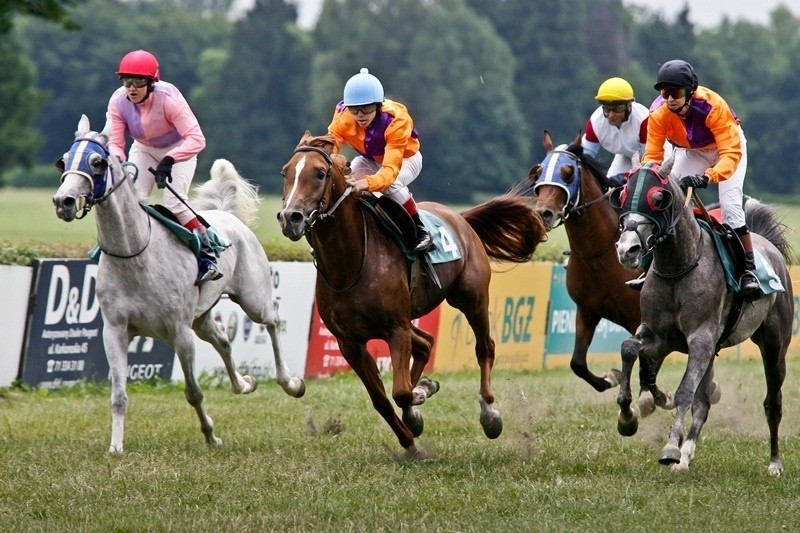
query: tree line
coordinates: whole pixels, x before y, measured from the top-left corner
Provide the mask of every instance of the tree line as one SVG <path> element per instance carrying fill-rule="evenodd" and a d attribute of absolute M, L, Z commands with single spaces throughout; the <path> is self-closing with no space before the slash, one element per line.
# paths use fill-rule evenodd
<path fill-rule="evenodd" d="M 678 57 L 693 63 L 702 84 L 724 95 L 741 119 L 749 144 L 749 171 L 744 190 L 751 194 L 791 195 L 800 191 L 795 155 L 800 141 L 800 95 L 797 89 L 800 66 L 800 21 L 782 6 L 772 11 L 769 25 L 725 21 L 711 29 L 697 28 L 689 20 L 690 4 L 676 4 L 676 12 L 664 15 L 625 5 L 616 0 L 326 0 L 314 29 L 298 28 L 296 6 L 281 0 L 255 0 L 253 7 L 238 17 L 230 16 L 233 0 L 13 0 L 0 11 L 0 63 L 5 77 L 0 86 L 0 174 L 3 185 L 55 185 L 52 163 L 69 146 L 80 114 L 87 114 L 95 127 L 102 127 L 107 99 L 119 83 L 114 73 L 122 54 L 136 48 L 149 49 L 160 59 L 162 78 L 177 85 L 187 97 L 207 136 L 207 148 L 199 157 L 198 182 L 217 157 L 229 159 L 266 194 L 280 192 L 280 170 L 305 130 L 324 134 L 346 80 L 364 66 L 381 79 L 388 96 L 408 105 L 420 134 L 425 167 L 412 189 L 418 199 L 465 203 L 500 193 L 525 177 L 528 168 L 545 156 L 539 139 L 546 128 L 558 143 L 573 139 L 597 104 L 593 98 L 600 83 L 610 76 L 622 76 L 633 84 L 637 100 L 648 106 L 657 94 L 652 87 L 659 64 Z M 46 6 L 37 13 L 31 6 Z"/>

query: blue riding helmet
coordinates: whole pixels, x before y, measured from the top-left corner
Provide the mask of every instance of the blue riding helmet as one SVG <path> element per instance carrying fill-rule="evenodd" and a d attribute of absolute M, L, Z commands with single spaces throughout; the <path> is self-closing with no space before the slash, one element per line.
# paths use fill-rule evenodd
<path fill-rule="evenodd" d="M 343 96 L 345 106 L 356 106 L 367 105 L 375 103 L 380 103 L 384 101 L 384 91 L 381 83 L 376 76 L 369 74 L 368 68 L 361 68 L 360 73 L 351 77 L 345 84 Z"/>

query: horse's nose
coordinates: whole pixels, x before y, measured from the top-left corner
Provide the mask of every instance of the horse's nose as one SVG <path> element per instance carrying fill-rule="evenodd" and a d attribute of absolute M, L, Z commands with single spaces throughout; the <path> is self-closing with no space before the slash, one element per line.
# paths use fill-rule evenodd
<path fill-rule="evenodd" d="M 305 231 L 305 215 L 300 211 L 292 209 L 284 209 L 278 213 L 278 220 L 282 229 L 283 235 L 293 240 L 299 240 L 303 235 Z"/>
<path fill-rule="evenodd" d="M 556 214 L 555 214 L 554 210 L 547 208 L 538 208 L 534 210 L 541 218 L 547 230 L 553 229 L 553 226 Z"/>

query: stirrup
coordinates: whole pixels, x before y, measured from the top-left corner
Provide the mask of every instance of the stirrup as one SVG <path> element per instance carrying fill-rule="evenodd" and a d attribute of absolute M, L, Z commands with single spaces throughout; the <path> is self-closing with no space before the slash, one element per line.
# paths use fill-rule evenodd
<path fill-rule="evenodd" d="M 637 291 L 641 291 L 645 281 L 645 275 L 643 274 L 637 278 L 629 280 L 624 283 L 630 288 Z"/>
<path fill-rule="evenodd" d="M 759 282 L 754 273 L 750 270 L 745 270 L 739 280 L 740 286 L 740 292 L 746 300 L 750 301 L 758 299 L 762 294 Z"/>
<path fill-rule="evenodd" d="M 195 286 L 199 286 L 208 281 L 213 281 L 222 278 L 223 274 L 219 270 L 216 263 L 206 258 L 202 258 L 199 262 L 199 271 L 198 276 L 195 282 Z"/>

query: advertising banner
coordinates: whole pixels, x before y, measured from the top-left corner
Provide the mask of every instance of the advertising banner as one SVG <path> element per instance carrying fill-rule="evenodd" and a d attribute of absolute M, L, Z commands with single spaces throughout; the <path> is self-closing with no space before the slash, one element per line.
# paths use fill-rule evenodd
<path fill-rule="evenodd" d="M 489 309 L 490 333 L 495 342 L 495 368 L 522 370 L 536 370 L 541 368 L 545 339 L 545 327 L 550 289 L 552 263 L 535 262 L 517 265 L 492 264 L 494 270 L 489 289 Z M 437 336 L 437 357 L 435 370 L 442 371 L 476 369 L 475 337 L 463 313 L 447 305 L 442 305 L 439 332 Z"/>
<path fill-rule="evenodd" d="M 334 374 L 352 370 L 340 352 L 337 340 L 324 324 L 315 305 L 311 320 L 311 329 L 308 344 L 308 353 L 305 373 L 305 377 L 329 377 Z M 367 343 L 367 350 L 376 361 L 381 373 L 391 371 L 391 360 L 387 344 L 381 340 L 372 340 Z M 426 315 L 412 321 L 414 325 L 436 336 L 439 323 L 440 306 Z M 436 351 L 436 343 L 434 343 L 430 358 L 425 368 L 428 372 L 433 369 Z"/>
<path fill-rule="evenodd" d="M 271 270 L 273 295 L 277 303 L 279 320 L 278 338 L 285 363 L 293 376 L 303 377 L 305 367 L 316 276 L 316 270 L 311 262 L 271 262 Z M 226 295 L 211 310 L 215 320 L 225 328 L 231 342 L 232 356 L 239 373 L 252 375 L 258 379 L 275 379 L 276 371 L 272 342 L 265 326 L 253 322 L 236 303 L 232 302 Z M 214 374 L 225 372 L 221 357 L 210 344 L 195 337 L 195 371 L 197 375 L 204 373 Z M 185 377 L 176 358 L 172 379 L 182 381 Z"/>
<path fill-rule="evenodd" d="M 575 327 L 576 305 L 567 292 L 566 283 L 566 268 L 561 265 L 554 265 L 552 271 L 552 282 L 549 295 L 550 307 L 547 319 L 546 339 L 542 367 L 549 368 L 568 366 L 573 350 L 575 339 Z M 620 361 L 620 350 L 622 342 L 631 335 L 622 327 L 603 318 L 598 325 L 587 354 L 587 361 L 607 360 Z"/>
<path fill-rule="evenodd" d="M 44 259 L 38 261 L 35 270 L 30 312 L 23 356 L 21 380 L 28 385 L 49 388 L 73 384 L 82 380 L 106 380 L 109 371 L 102 339 L 102 317 L 96 295 L 97 265 L 85 259 Z M 155 378 L 170 379 L 175 352 L 163 343 L 149 338 L 134 337 L 128 347 L 128 379 L 134 381 Z"/>

